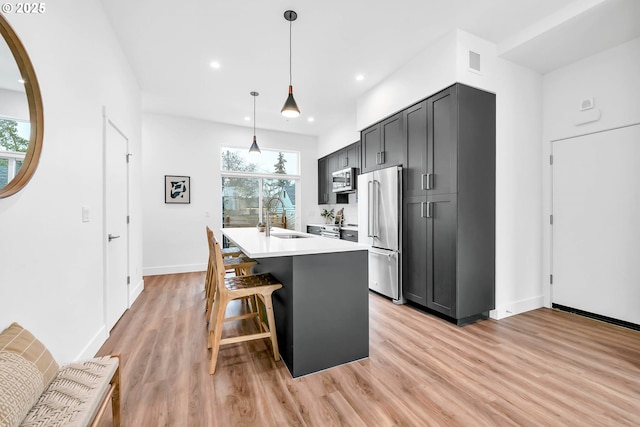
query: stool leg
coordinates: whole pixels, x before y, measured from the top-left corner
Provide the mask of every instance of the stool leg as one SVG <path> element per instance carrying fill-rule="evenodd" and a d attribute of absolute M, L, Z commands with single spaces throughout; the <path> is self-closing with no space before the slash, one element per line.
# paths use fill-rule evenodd
<path fill-rule="evenodd" d="M 226 298 L 222 297 L 217 299 L 224 299 L 218 303 L 217 310 L 215 313 L 216 319 L 214 326 L 214 330 L 210 332 L 210 339 L 211 337 L 211 332 L 213 332 L 213 342 L 211 343 L 212 355 L 211 353 L 210 373 L 212 376 L 215 372 L 217 361 L 220 345 L 221 336 L 224 323 L 224 316 L 228 302 Z"/>
<path fill-rule="evenodd" d="M 217 320 L 217 314 L 220 308 L 220 303 L 218 297 L 213 301 L 213 305 L 210 311 L 208 319 L 209 328 L 208 339 L 208 348 L 212 347 L 213 334 L 216 328 Z M 223 315 L 224 317 L 224 310 Z"/>
<path fill-rule="evenodd" d="M 268 326 L 270 333 L 270 337 L 273 349 L 274 357 L 275 362 L 281 359 L 280 358 L 277 340 L 275 321 L 272 304 L 271 294 L 263 295 L 263 299 L 268 321 Z"/>

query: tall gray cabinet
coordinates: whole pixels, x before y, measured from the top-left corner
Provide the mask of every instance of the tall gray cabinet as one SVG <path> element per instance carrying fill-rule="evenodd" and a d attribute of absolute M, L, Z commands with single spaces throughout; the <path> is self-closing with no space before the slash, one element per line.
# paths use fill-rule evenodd
<path fill-rule="evenodd" d="M 488 311 L 495 308 L 495 95 L 461 84 L 456 84 L 403 111 L 407 143 L 406 150 L 403 208 L 403 291 L 406 299 L 461 324 L 488 317 Z"/>

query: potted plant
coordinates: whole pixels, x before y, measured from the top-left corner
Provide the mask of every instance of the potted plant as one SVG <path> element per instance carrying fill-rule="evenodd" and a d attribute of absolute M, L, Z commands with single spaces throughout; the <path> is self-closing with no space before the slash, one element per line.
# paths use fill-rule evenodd
<path fill-rule="evenodd" d="M 320 215 L 325 219 L 325 223 L 329 224 L 330 223 L 332 222 L 335 217 L 334 213 L 334 209 L 333 208 L 330 210 L 324 209 L 322 210 Z"/>

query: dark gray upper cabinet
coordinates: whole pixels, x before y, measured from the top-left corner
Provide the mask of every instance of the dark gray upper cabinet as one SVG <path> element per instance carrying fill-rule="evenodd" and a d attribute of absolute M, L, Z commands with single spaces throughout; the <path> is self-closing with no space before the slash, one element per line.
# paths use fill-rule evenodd
<path fill-rule="evenodd" d="M 404 113 L 407 138 L 403 207 L 403 286 L 405 298 L 463 324 L 486 317 L 491 309 L 495 309 L 495 95 L 460 84 L 456 84 L 407 109 Z"/>
<path fill-rule="evenodd" d="M 319 159 L 318 160 L 318 204 L 325 204 L 348 203 L 348 194 L 344 193 L 333 193 L 333 179 L 332 172 L 351 167 L 356 168 L 360 168 L 360 142 L 358 141 L 344 148 Z"/>
<path fill-rule="evenodd" d="M 378 169 L 378 160 L 380 151 L 381 141 L 380 125 L 379 123 L 366 129 L 361 132 L 361 173 L 369 172 Z"/>
<path fill-rule="evenodd" d="M 335 154 L 331 154 L 318 160 L 318 204 L 336 204 L 336 195 L 332 190 L 332 172 L 336 170 L 337 158 Z"/>
<path fill-rule="evenodd" d="M 423 101 L 409 108 L 404 113 L 404 117 L 407 139 L 407 157 L 404 163 L 404 197 L 426 197 L 427 173 L 430 168 L 427 163 L 428 159 L 427 152 L 427 101 Z"/>
<path fill-rule="evenodd" d="M 318 204 L 327 204 L 329 200 L 328 197 L 328 183 L 327 179 L 328 167 L 328 160 L 327 156 L 322 158 L 318 159 Z"/>
<path fill-rule="evenodd" d="M 359 159 L 360 155 L 359 150 L 359 142 L 356 142 L 336 152 L 337 158 L 337 170 L 348 168 L 359 168 Z"/>
<path fill-rule="evenodd" d="M 360 170 L 362 174 L 378 169 L 396 165 L 402 165 L 405 159 L 406 141 L 403 119 L 403 112 L 400 112 L 366 129 L 361 132 L 361 147 L 362 153 Z"/>

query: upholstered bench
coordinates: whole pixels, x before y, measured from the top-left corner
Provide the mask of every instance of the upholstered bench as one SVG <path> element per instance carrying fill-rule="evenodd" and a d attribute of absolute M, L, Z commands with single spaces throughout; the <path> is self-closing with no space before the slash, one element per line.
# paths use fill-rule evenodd
<path fill-rule="evenodd" d="M 97 426 L 110 400 L 112 404 L 113 426 L 120 426 L 119 394 L 119 356 L 101 357 L 60 367 L 45 346 L 29 332 L 14 322 L 10 327 L 0 334 L 0 427 L 35 426 Z"/>

